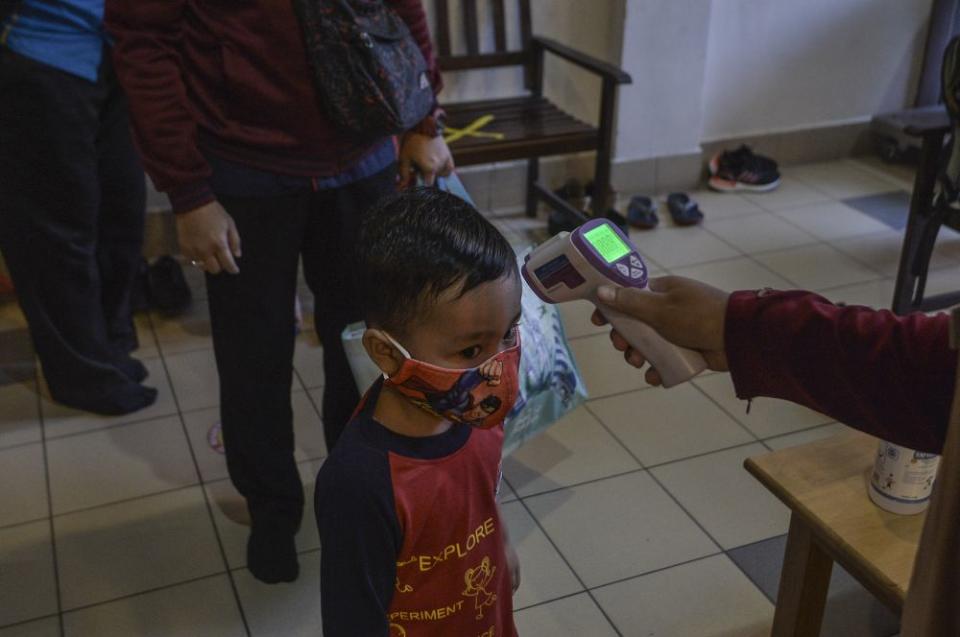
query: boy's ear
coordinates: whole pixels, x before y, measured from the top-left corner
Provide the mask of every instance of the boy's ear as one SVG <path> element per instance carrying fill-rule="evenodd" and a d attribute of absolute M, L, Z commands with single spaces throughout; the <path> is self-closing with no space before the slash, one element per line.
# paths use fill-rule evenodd
<path fill-rule="evenodd" d="M 383 373 L 389 377 L 397 373 L 405 360 L 405 358 L 381 330 L 367 328 L 362 337 L 362 343 L 369 357 Z"/>

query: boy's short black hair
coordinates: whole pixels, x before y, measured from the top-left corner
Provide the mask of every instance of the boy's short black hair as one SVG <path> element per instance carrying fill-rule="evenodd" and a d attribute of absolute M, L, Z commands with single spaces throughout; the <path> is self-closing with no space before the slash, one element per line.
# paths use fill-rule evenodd
<path fill-rule="evenodd" d="M 361 227 L 358 249 L 358 279 L 360 304 L 367 324 L 402 333 L 417 313 L 451 287 L 460 285 L 460 296 L 484 283 L 517 274 L 516 256 L 503 235 L 471 205 L 455 195 L 429 187 L 418 187 L 401 192 L 382 201 L 366 214 Z"/>

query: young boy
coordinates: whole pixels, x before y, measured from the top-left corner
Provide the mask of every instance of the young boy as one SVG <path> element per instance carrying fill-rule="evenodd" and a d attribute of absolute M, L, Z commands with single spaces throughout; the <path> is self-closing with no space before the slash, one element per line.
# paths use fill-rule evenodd
<path fill-rule="evenodd" d="M 368 327 L 363 337 L 364 348 L 384 375 L 370 390 L 318 475 L 315 502 L 321 541 L 321 585 L 323 628 L 325 637 L 514 637 L 511 596 L 520 576 L 495 499 L 499 486 L 503 419 L 517 398 L 521 284 L 513 251 L 499 232 L 472 207 L 453 195 L 430 189 L 413 189 L 388 200 L 368 214 L 361 232 L 358 293 Z"/>

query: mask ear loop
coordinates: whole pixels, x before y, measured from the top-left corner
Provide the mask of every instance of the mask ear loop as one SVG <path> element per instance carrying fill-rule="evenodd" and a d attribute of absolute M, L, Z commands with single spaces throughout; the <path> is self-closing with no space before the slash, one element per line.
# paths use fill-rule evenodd
<path fill-rule="evenodd" d="M 376 330 L 382 335 L 407 359 L 411 361 L 412 357 L 408 350 L 393 338 L 390 334 L 383 330 Z M 384 380 L 389 380 L 389 375 L 384 372 L 380 372 Z"/>

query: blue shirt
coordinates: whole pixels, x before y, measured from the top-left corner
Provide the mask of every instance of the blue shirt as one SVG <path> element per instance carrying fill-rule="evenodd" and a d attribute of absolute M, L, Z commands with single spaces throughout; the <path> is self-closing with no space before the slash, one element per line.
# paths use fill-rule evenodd
<path fill-rule="evenodd" d="M 69 73 L 94 82 L 96 82 L 104 45 L 108 41 L 103 26 L 104 0 L 24 0 L 0 29 L 0 42 L 14 52 Z"/>

